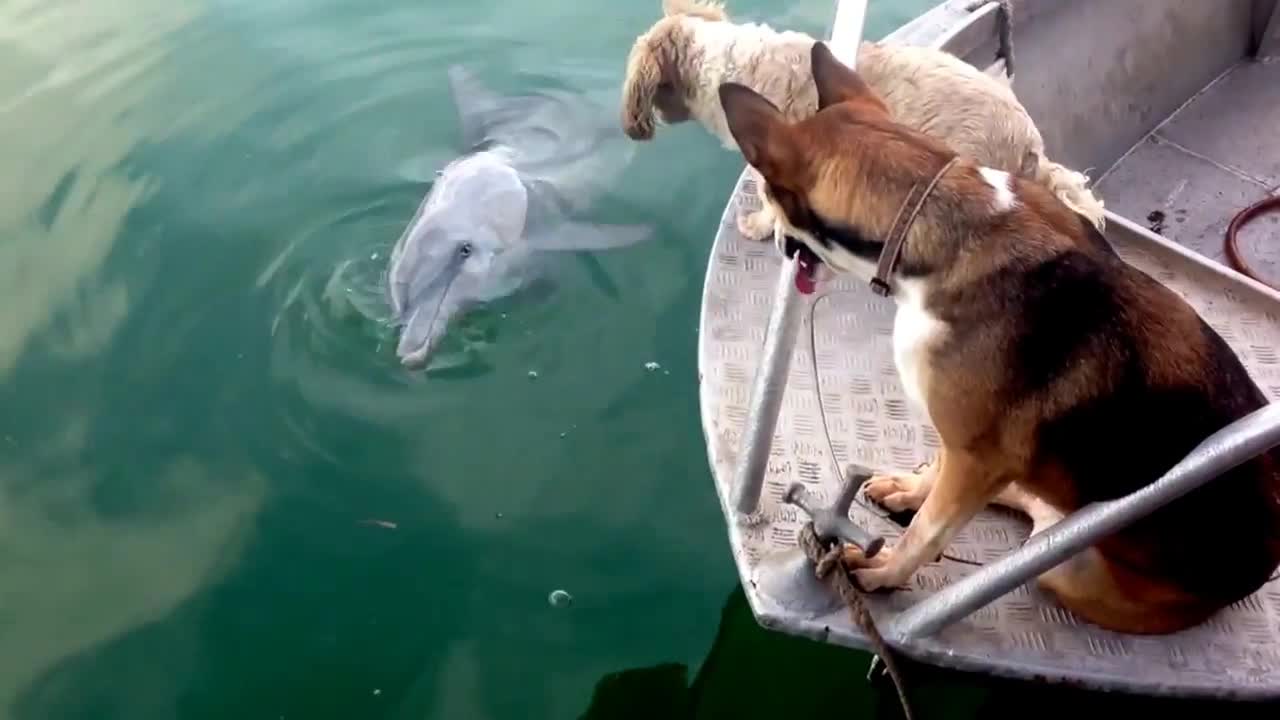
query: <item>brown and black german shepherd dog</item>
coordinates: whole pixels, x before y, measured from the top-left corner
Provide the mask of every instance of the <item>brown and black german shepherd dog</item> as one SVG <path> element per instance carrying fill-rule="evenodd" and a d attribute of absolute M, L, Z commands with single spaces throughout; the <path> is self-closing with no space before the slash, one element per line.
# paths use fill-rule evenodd
<path fill-rule="evenodd" d="M 897 543 L 870 560 L 850 546 L 843 557 L 864 590 L 900 586 L 924 563 L 935 560 L 961 528 L 990 502 L 1026 512 L 1036 533 L 1086 504 L 1122 497 L 1157 479 L 1214 431 L 1265 405 L 1266 399 L 1232 350 L 1180 296 L 1120 259 L 1100 233 L 1040 185 L 977 165 L 936 140 L 891 121 L 884 106 L 862 80 L 819 42 L 812 49 L 812 71 L 819 95 L 818 114 L 790 125 L 770 102 L 745 86 L 726 83 L 718 91 L 731 131 L 747 162 L 764 177 L 761 196 L 776 211 L 778 235 L 801 241 L 831 268 L 870 279 L 909 195 L 934 180 L 884 280 L 897 305 L 893 337 L 895 362 L 906 393 L 925 412 L 941 438 L 941 451 L 920 474 L 876 476 L 866 486 L 867 495 L 891 509 L 918 511 Z M 1128 633 L 1165 633 L 1187 628 L 1260 588 L 1280 563 L 1280 470 L 1275 453 L 1245 463 L 1042 575 L 1038 581 L 1068 609 L 1100 627 Z"/>

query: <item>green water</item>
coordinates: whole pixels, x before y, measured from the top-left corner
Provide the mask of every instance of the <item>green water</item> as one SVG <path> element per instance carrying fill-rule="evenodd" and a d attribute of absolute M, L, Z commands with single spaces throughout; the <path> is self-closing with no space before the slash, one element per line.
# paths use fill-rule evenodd
<path fill-rule="evenodd" d="M 740 161 L 693 126 L 667 132 L 642 148 L 599 218 L 657 223 L 653 242 L 599 258 L 609 282 L 568 264 L 541 298 L 503 301 L 457 326 L 440 369 L 408 374 L 396 364 L 379 281 L 386 255 L 457 137 L 443 70 L 458 61 L 507 91 L 550 83 L 587 91 L 616 88 L 631 40 L 657 17 L 658 0 L 595 3 L 434 0 L 6 0 L 0 7 L 0 554 L 0 718 L 15 720 L 197 718 L 571 718 L 786 717 L 768 686 L 796 685 L 806 712 L 891 713 L 892 697 L 863 683 L 866 656 L 765 633 L 754 625 L 737 588 L 697 420 L 695 333 L 704 258 Z M 823 34 L 833 2 L 736 1 L 737 14 Z M 924 684 L 922 703 L 956 717 L 1006 694 L 950 677 L 943 691 Z M 927 3 L 874 3 L 869 34 L 880 36 Z M 547 603 L 556 588 L 574 596 L 568 608 Z"/>

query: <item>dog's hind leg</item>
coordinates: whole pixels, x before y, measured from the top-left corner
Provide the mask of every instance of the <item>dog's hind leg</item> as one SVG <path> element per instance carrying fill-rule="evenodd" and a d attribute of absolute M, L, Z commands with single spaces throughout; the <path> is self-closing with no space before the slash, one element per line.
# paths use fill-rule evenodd
<path fill-rule="evenodd" d="M 1065 513 L 1018 483 L 1012 482 L 1003 489 L 991 500 L 991 504 L 997 505 L 1018 511 L 1028 516 L 1032 523 L 1031 536 L 1038 533 L 1058 522 L 1064 517 Z"/>
<path fill-rule="evenodd" d="M 1063 607 L 1092 624 L 1114 632 L 1138 634 L 1163 634 L 1177 631 L 1204 621 L 1216 611 L 1216 606 L 1168 583 L 1142 574 L 1135 569 L 1110 561 L 1095 547 L 1091 547 L 1038 577 L 1038 585 L 1051 594 Z"/>
<path fill-rule="evenodd" d="M 1174 631 L 1201 621 L 1211 614 L 1212 607 L 1186 593 L 1127 567 L 1109 561 L 1097 548 L 1091 547 L 1036 578 L 1038 585 L 1054 596 L 1063 607 L 1095 625 L 1118 632 L 1135 633 L 1162 633 Z M 1064 518 L 1064 512 L 1018 483 L 1009 483 L 991 502 L 1025 513 L 1032 521 L 1031 535 L 1036 535 Z"/>

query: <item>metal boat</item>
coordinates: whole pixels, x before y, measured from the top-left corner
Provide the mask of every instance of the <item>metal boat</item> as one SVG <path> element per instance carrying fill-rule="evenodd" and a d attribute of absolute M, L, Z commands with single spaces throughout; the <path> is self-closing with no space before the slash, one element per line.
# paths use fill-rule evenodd
<path fill-rule="evenodd" d="M 1280 293 L 1265 281 L 1276 252 L 1260 244 L 1268 237 L 1280 242 L 1280 214 L 1265 214 L 1280 196 L 1280 3 L 1276 0 L 1156 0 L 1130 3 L 1111 0 L 947 0 L 902 26 L 884 40 L 943 48 L 982 69 L 1008 73 L 1018 96 L 1040 127 L 1050 158 L 1089 173 L 1107 208 L 1106 236 L 1123 258 L 1183 295 L 1236 351 L 1270 399 L 1280 398 Z M 709 458 L 742 584 L 758 623 L 777 631 L 868 650 L 871 641 L 836 597 L 813 577 L 812 566 L 797 548 L 797 532 L 810 518 L 787 497 L 796 484 L 815 502 L 831 504 L 841 495 L 841 469 L 854 464 L 881 471 L 911 471 L 939 446 L 935 431 L 906 403 L 891 356 L 892 302 L 852 279 L 836 279 L 807 296 L 793 284 L 801 260 L 782 257 L 773 244 L 741 239 L 733 222 L 740 205 L 759 202 L 744 171 L 727 205 L 708 263 L 701 312 L 699 349 L 700 405 Z M 1019 516 L 989 508 L 955 539 L 945 558 L 918 571 L 910 588 L 865 600 L 891 651 L 924 663 L 991 674 L 1142 694 L 1251 700 L 1280 698 L 1280 579 L 1193 629 L 1161 637 L 1108 633 L 1072 616 L 1030 582 L 1036 575 L 1249 457 L 1280 443 L 1280 405 L 1274 404 L 1216 433 L 1164 476 L 1132 496 L 1084 508 L 1028 541 L 1029 523 Z M 865 0 L 842 0 L 837 5 L 829 40 L 838 51 L 861 38 L 862 13 L 844 10 Z M 867 503 L 853 502 L 844 518 L 891 541 L 903 529 Z"/>

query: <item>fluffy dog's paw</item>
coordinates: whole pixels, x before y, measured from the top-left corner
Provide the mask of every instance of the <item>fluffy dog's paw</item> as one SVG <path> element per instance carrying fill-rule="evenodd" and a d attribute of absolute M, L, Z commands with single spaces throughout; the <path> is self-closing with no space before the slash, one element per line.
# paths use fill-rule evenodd
<path fill-rule="evenodd" d="M 919 510 L 928 494 L 928 487 L 923 474 L 906 474 L 904 475 L 880 475 L 871 477 L 864 486 L 868 498 L 888 510 L 895 513 Z"/>
<path fill-rule="evenodd" d="M 766 207 L 755 211 L 743 211 L 738 214 L 737 221 L 738 232 L 745 238 L 754 241 L 764 241 L 772 237 L 774 230 L 774 224 L 772 214 Z"/>

